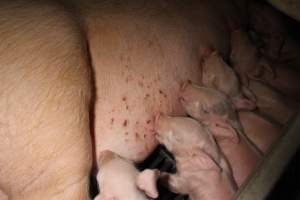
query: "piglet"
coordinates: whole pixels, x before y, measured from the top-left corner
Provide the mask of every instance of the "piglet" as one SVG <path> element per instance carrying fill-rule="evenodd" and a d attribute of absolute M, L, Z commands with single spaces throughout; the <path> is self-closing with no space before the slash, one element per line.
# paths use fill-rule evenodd
<path fill-rule="evenodd" d="M 287 37 L 282 48 L 280 57 L 275 60 L 278 63 L 282 63 L 287 66 L 294 67 L 296 67 L 300 65 L 300 51 L 299 53 L 300 42 L 298 38 L 297 37 Z"/>
<path fill-rule="evenodd" d="M 286 64 L 279 63 L 275 63 L 273 64 L 276 75 L 275 77 L 271 76 L 270 74 L 266 73 L 261 76 L 261 79 L 266 83 L 275 88 L 281 93 L 287 97 L 291 99 L 300 99 L 300 71 L 299 69 L 286 66 Z"/>
<path fill-rule="evenodd" d="M 244 96 L 243 92 L 246 89 L 242 89 L 237 76 L 232 68 L 226 64 L 220 54 L 216 51 L 212 53 L 211 52 L 210 56 L 206 57 L 202 66 L 202 81 L 205 86 L 216 89 L 224 93 L 229 96 L 237 109 L 242 110 L 240 109 L 247 110 L 252 110 L 256 107 L 255 103 L 255 99 L 253 95 L 251 97 L 252 100 L 250 100 Z M 245 94 L 250 94 L 249 92 Z"/>
<path fill-rule="evenodd" d="M 243 85 L 248 86 L 249 84 L 249 79 L 260 79 L 260 76 L 265 73 L 269 73 L 273 77 L 275 76 L 275 72 L 269 63 L 265 58 L 261 56 L 256 46 L 252 42 L 248 36 L 247 33 L 241 30 L 237 30 L 232 32 L 231 37 L 231 48 L 230 61 L 234 69 L 237 73 Z"/>
<path fill-rule="evenodd" d="M 177 193 L 188 194 L 191 200 L 227 200 L 231 199 L 236 190 L 236 185 L 232 177 L 232 173 L 227 162 L 218 147 L 213 137 L 205 127 L 192 118 L 184 117 L 179 117 L 159 116 L 155 122 L 155 129 L 157 133 L 156 137 L 161 144 L 165 145 L 168 150 L 175 156 L 177 170 L 176 174 L 163 174 L 161 178 L 166 179 L 167 184 L 172 191 Z"/>
<path fill-rule="evenodd" d="M 156 185 L 157 180 L 159 176 L 159 171 L 147 169 L 141 172 L 140 172 L 134 167 L 134 163 L 127 160 L 121 157 L 115 153 L 107 150 L 101 152 L 99 158 L 98 162 L 99 168 L 99 172 L 97 176 L 97 180 L 99 185 L 100 190 L 100 194 L 94 200 L 147 200 L 158 197 L 158 193 Z"/>
<path fill-rule="evenodd" d="M 245 133 L 250 140 L 254 142 L 257 147 L 263 152 L 266 153 L 269 148 L 279 139 L 282 134 L 281 127 L 279 124 L 275 123 L 260 115 L 258 113 L 246 111 L 240 111 L 238 114 Z"/>
<path fill-rule="evenodd" d="M 278 122 L 278 123 L 285 124 L 290 118 L 293 114 L 293 110 L 290 106 L 286 104 L 284 99 L 283 96 L 268 85 L 260 81 L 256 81 L 252 80 L 249 85 L 249 89 L 253 92 L 256 97 L 257 101 L 257 105 L 259 112 Z"/>
<path fill-rule="evenodd" d="M 185 110 L 190 116 L 207 125 L 210 131 L 214 136 L 221 149 L 231 165 L 233 170 L 233 175 L 239 187 L 251 173 L 254 169 L 258 161 L 261 157 L 262 153 L 244 133 L 236 112 L 232 104 L 226 95 L 216 90 L 210 88 L 198 86 L 194 84 L 186 84 L 182 90 L 180 100 Z"/>
<path fill-rule="evenodd" d="M 256 1 L 251 1 L 249 4 L 249 24 L 250 28 L 254 30 L 258 35 L 263 42 L 263 45 L 260 50 L 266 56 L 271 58 L 276 59 L 280 57 L 281 51 L 286 39 L 287 33 L 286 21 L 281 13 L 275 9 L 270 5 L 264 2 Z"/>
<path fill-rule="evenodd" d="M 291 68 L 286 67 L 284 63 L 275 63 L 261 56 L 255 45 L 251 42 L 247 34 L 243 31 L 237 30 L 232 33 L 231 40 L 231 45 L 232 49 L 230 58 L 232 65 L 239 76 L 242 82 L 247 88 L 249 85 L 249 81 L 252 80 L 265 82 L 279 90 L 282 93 L 288 96 L 293 97 L 300 98 L 300 88 L 298 82 L 299 82 L 300 74 L 299 70 Z"/>

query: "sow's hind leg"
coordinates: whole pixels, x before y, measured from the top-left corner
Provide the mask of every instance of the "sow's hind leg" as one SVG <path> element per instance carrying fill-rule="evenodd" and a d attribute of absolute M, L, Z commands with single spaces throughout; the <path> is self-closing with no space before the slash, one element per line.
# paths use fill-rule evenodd
<path fill-rule="evenodd" d="M 13 200 L 28 200 L 49 199 L 71 200 L 88 199 L 88 176 L 91 165 L 91 144 L 90 140 L 88 111 L 90 94 L 89 73 L 86 63 L 86 55 L 77 26 L 61 6 L 45 3 L 39 4 L 26 1 L 0 1 L 0 36 L 1 40 L 0 47 L 0 152 L 0 188 Z"/>

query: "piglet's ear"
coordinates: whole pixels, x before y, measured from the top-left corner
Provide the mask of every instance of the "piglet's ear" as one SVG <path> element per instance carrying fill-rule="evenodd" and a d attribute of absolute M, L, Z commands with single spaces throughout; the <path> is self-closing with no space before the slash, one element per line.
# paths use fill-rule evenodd
<path fill-rule="evenodd" d="M 266 59 L 262 58 L 259 60 L 259 64 L 267 73 L 271 74 L 271 76 L 273 79 L 276 78 L 276 71 L 274 69 Z"/>
<path fill-rule="evenodd" d="M 98 161 L 97 159 L 97 164 L 101 166 L 102 165 L 103 165 L 113 159 L 116 155 L 115 153 L 109 150 L 103 150 L 105 151 L 101 151 L 99 154 Z"/>
<path fill-rule="evenodd" d="M 240 140 L 239 136 L 236 130 L 226 121 L 222 119 L 220 119 L 214 122 L 213 120 L 208 127 L 208 129 L 213 135 L 216 139 L 218 141 L 224 141 L 226 140 L 234 143 L 238 143 Z"/>
<path fill-rule="evenodd" d="M 241 88 L 242 92 L 242 96 L 243 95 L 249 99 L 250 100 L 254 102 L 258 101 L 257 100 L 256 95 L 252 92 L 254 91 L 252 91 L 247 87 L 243 85 Z"/>
<path fill-rule="evenodd" d="M 256 104 L 252 101 L 244 97 L 240 96 L 238 97 L 236 97 L 232 99 L 234 106 L 237 110 L 245 110 L 250 111 L 255 109 L 256 108 Z"/>
<path fill-rule="evenodd" d="M 146 195 L 151 198 L 158 198 L 157 181 L 160 175 L 160 173 L 158 170 L 154 170 L 146 169 L 138 174 L 136 181 L 136 184 L 139 189 L 145 192 Z"/>

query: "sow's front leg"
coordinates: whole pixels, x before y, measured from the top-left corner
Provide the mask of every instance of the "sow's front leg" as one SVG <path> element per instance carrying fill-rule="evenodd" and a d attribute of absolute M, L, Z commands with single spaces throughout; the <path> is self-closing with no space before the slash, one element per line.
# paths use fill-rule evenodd
<path fill-rule="evenodd" d="M 0 1 L 0 36 L 1 40 L 0 47 L 0 152 L 0 187 L 8 196 L 12 200 L 35 200 L 44 199 L 51 200 L 55 199 L 70 200 L 88 199 L 88 176 L 91 165 L 91 144 L 89 132 L 89 119 L 88 115 L 89 99 L 89 71 L 86 64 L 86 57 L 77 26 L 69 15 L 60 6 L 49 3 L 38 4 L 19 1 Z"/>

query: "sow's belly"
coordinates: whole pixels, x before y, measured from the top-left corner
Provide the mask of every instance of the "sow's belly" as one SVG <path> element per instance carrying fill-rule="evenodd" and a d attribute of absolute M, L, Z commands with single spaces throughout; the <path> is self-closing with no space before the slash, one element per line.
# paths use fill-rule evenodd
<path fill-rule="evenodd" d="M 166 62 L 160 58 L 162 53 L 157 50 L 150 52 L 151 48 L 158 48 L 154 46 L 146 50 L 145 55 L 139 58 L 138 51 L 131 53 L 136 56 L 125 55 L 129 53 L 128 51 L 124 56 L 121 52 L 105 64 L 105 66 L 111 66 L 104 69 L 100 68 L 95 70 L 97 75 L 97 98 L 95 107 L 96 111 L 95 122 L 96 152 L 98 153 L 103 150 L 108 149 L 112 150 L 120 155 L 135 161 L 141 161 L 155 148 L 156 144 L 154 136 L 153 124 L 155 115 L 159 113 L 163 113 L 173 115 L 184 115 L 183 110 L 178 100 L 178 94 L 180 86 L 184 81 L 189 80 L 199 83 L 201 76 L 201 72 L 196 58 L 180 65 L 172 62 Z M 178 59 L 188 52 L 179 52 L 183 54 L 174 56 L 173 61 Z M 151 53 L 159 55 L 151 55 Z M 117 64 L 112 62 L 118 62 Z"/>
<path fill-rule="evenodd" d="M 218 49 L 226 49 L 226 44 L 220 44 L 219 37 L 215 36 L 221 31 L 215 31 L 217 26 L 211 29 L 200 22 L 203 28 L 188 23 L 184 20 L 165 17 L 160 16 L 159 20 L 139 17 L 127 15 L 120 18 L 113 16 L 103 19 L 89 20 L 88 35 L 96 88 L 95 116 L 94 121 L 95 144 L 97 157 L 102 150 L 109 149 L 124 157 L 138 162 L 142 160 L 156 147 L 157 143 L 154 137 L 153 122 L 154 116 L 159 113 L 164 113 L 170 115 L 185 115 L 178 99 L 178 93 L 180 86 L 184 81 L 189 80 L 199 84 L 201 77 L 200 59 L 208 47 Z M 220 36 L 224 36 L 224 30 Z"/>

